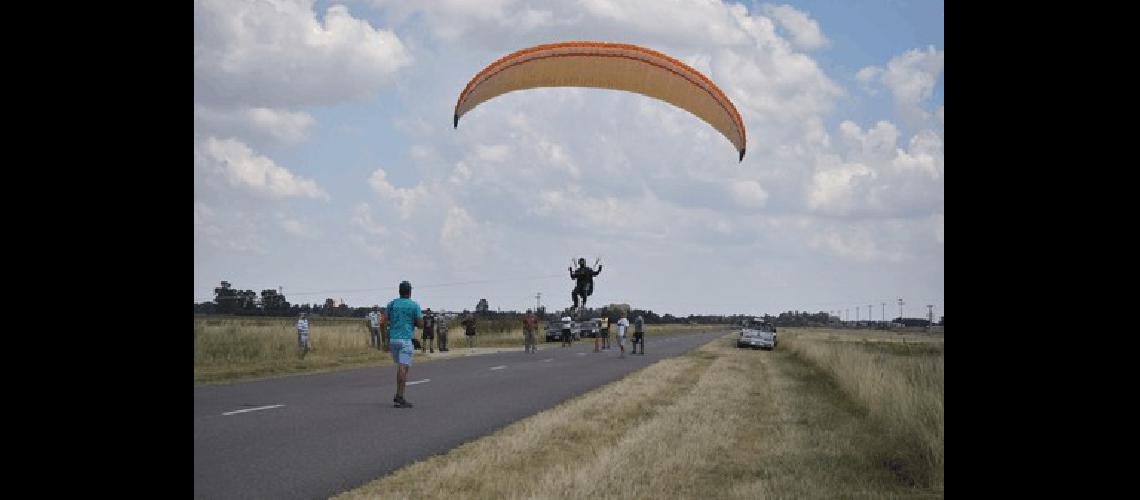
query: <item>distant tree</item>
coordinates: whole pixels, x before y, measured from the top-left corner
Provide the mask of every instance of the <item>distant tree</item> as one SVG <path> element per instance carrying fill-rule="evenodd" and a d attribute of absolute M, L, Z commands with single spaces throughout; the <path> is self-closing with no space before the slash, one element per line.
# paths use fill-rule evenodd
<path fill-rule="evenodd" d="M 289 303 L 285 300 L 285 296 L 278 293 L 278 291 L 273 289 L 266 289 L 261 291 L 261 306 L 264 311 L 275 313 L 283 313 L 289 309 Z"/>
<path fill-rule="evenodd" d="M 240 307 L 241 300 L 237 290 L 233 289 L 228 281 L 221 281 L 220 286 L 214 289 L 215 297 L 215 301 L 219 313 L 232 313 L 237 311 Z"/>

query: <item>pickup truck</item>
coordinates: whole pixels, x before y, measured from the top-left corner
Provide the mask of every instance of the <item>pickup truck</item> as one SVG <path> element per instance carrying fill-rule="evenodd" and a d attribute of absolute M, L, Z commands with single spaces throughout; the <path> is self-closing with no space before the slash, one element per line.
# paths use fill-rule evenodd
<path fill-rule="evenodd" d="M 744 321 L 737 340 L 737 347 L 742 348 L 746 347 L 773 350 L 777 347 L 777 334 L 775 326 L 766 322 L 761 318 L 754 318 Z"/>

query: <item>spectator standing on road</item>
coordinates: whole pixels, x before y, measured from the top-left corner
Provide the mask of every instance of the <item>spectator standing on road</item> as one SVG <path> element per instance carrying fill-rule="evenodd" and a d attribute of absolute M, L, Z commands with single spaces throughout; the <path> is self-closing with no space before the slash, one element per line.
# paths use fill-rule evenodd
<path fill-rule="evenodd" d="M 610 350 L 610 339 L 612 322 L 612 318 L 607 317 L 607 323 L 603 338 L 602 339 L 602 350 Z"/>
<path fill-rule="evenodd" d="M 467 341 L 468 347 L 471 348 L 475 347 L 476 327 L 476 320 L 474 316 L 469 314 L 462 323 L 465 327 L 465 334 Z"/>
<path fill-rule="evenodd" d="M 447 313 L 438 314 L 437 323 L 437 335 L 439 339 L 438 343 L 440 352 L 448 352 L 448 323 L 449 319 Z"/>
<path fill-rule="evenodd" d="M 424 324 L 422 336 L 423 340 L 422 348 L 424 353 L 426 353 L 430 350 L 431 353 L 435 353 L 434 342 L 436 327 L 436 315 L 432 312 L 430 308 L 427 308 L 424 314 Z"/>
<path fill-rule="evenodd" d="M 296 327 L 298 334 L 298 340 L 299 356 L 302 360 L 311 348 L 309 333 L 310 335 L 310 328 L 306 313 L 301 313 L 297 322 Z"/>
<path fill-rule="evenodd" d="M 368 318 L 370 330 L 369 346 L 374 348 L 381 349 L 380 330 L 380 319 L 379 306 L 374 304 L 373 310 L 368 314 Z"/>
<path fill-rule="evenodd" d="M 537 328 L 537 320 L 532 311 L 528 309 L 527 313 L 523 321 L 524 337 L 524 352 L 529 353 L 536 353 L 536 347 L 535 332 Z"/>
<path fill-rule="evenodd" d="M 618 326 L 617 338 L 617 342 L 621 351 L 619 358 L 624 358 L 624 347 L 625 329 L 629 326 L 629 322 L 626 317 L 626 313 L 623 312 L 621 317 L 617 324 Z"/>
<path fill-rule="evenodd" d="M 571 316 L 563 316 L 561 319 L 561 331 L 562 347 L 567 347 L 572 345 L 573 335 L 573 322 Z"/>
<path fill-rule="evenodd" d="M 633 339 L 631 344 L 633 348 L 632 354 L 637 354 L 637 348 L 639 344 L 641 348 L 641 355 L 644 355 L 644 320 L 642 315 L 638 315 L 635 320 L 634 325 L 635 329 Z"/>
<path fill-rule="evenodd" d="M 411 299 L 412 287 L 409 282 L 404 281 L 399 284 L 399 298 L 391 300 L 385 309 L 384 322 L 389 328 L 389 337 L 388 341 L 393 360 L 396 365 L 396 385 L 397 391 L 393 401 L 396 408 L 413 408 L 412 404 L 406 400 L 404 396 L 408 373 L 411 364 L 414 351 L 413 337 L 416 327 L 423 327 L 423 313 L 418 304 Z"/>

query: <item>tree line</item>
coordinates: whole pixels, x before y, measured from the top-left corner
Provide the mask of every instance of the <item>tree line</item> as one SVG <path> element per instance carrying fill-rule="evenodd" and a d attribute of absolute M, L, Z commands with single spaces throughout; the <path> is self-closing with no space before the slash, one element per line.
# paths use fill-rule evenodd
<path fill-rule="evenodd" d="M 295 316 L 303 313 L 327 317 L 350 317 L 365 318 L 373 307 L 351 307 L 327 297 L 322 304 L 292 304 L 277 290 L 267 289 L 257 293 L 252 290 L 238 290 L 227 281 L 221 281 L 220 286 L 214 289 L 215 300 L 193 304 L 195 314 L 217 314 L 251 316 Z M 775 316 L 767 314 L 760 316 L 744 314 L 724 315 L 701 315 L 675 316 L 669 313 L 659 314 L 651 310 L 630 307 L 628 304 L 612 304 L 597 308 L 586 308 L 579 313 L 582 318 L 605 318 L 615 323 L 624 311 L 630 320 L 640 315 L 647 324 L 675 324 L 679 323 L 741 325 L 744 321 L 754 317 L 759 317 L 776 326 L 827 326 L 842 323 L 839 318 L 824 311 L 812 313 L 796 310 L 782 312 Z M 465 309 L 462 314 L 471 314 L 478 318 L 486 320 L 521 320 L 526 311 L 496 311 L 491 309 L 487 300 L 481 297 L 474 307 L 474 312 Z M 569 314 L 566 310 L 547 311 L 544 306 L 534 311 L 541 320 L 556 320 Z M 908 326 L 929 326 L 929 321 L 924 318 L 892 318 L 891 323 L 899 323 Z M 883 324 L 877 321 L 860 321 L 869 326 Z M 936 325 L 944 326 L 944 317 L 940 317 Z"/>

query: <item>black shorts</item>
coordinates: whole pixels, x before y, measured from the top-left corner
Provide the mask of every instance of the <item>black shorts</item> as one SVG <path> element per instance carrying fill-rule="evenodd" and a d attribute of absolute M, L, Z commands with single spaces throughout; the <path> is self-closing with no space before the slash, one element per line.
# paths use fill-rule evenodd
<path fill-rule="evenodd" d="M 593 285 L 591 284 L 576 286 L 573 292 L 575 295 L 587 297 L 593 294 L 592 293 Z"/>
<path fill-rule="evenodd" d="M 424 329 L 423 331 L 423 335 L 422 335 L 424 339 L 433 339 L 434 337 L 434 332 L 430 329 Z"/>

